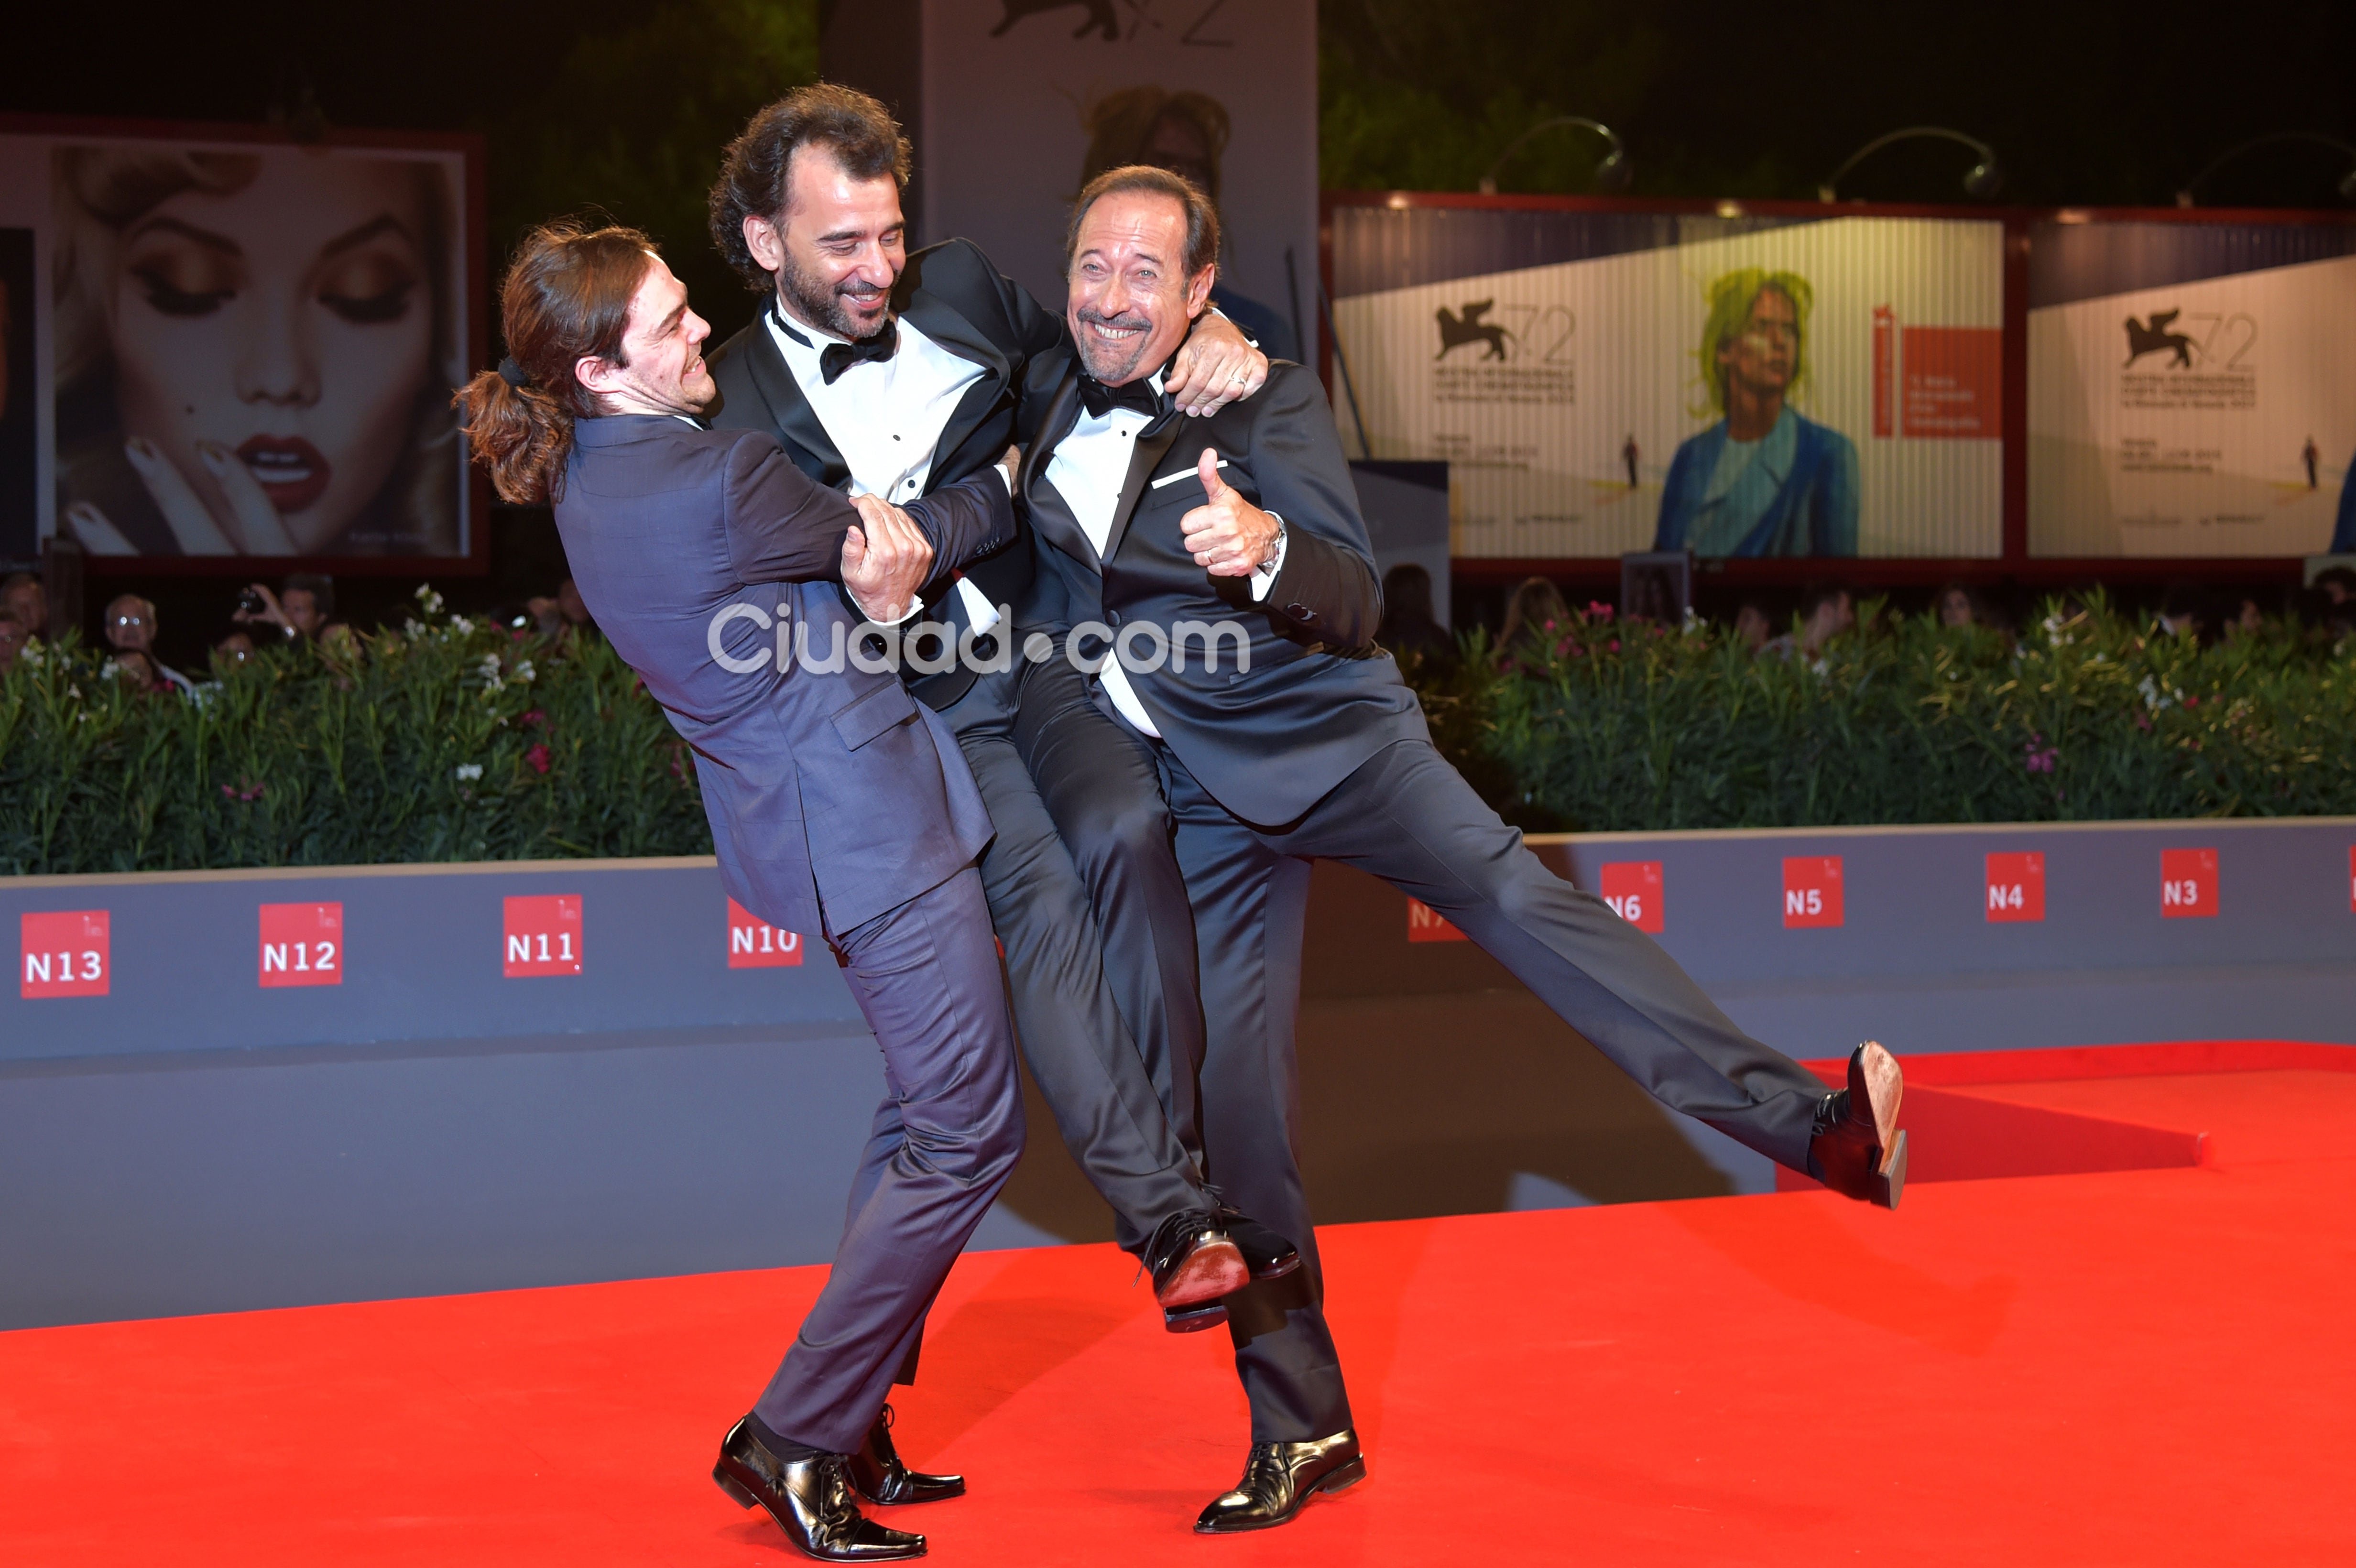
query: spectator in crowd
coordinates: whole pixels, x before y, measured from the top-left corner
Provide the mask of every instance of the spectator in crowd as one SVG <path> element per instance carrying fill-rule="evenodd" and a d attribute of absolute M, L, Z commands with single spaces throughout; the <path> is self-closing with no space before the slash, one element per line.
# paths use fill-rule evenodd
<path fill-rule="evenodd" d="M 1394 567 L 1384 578 L 1383 591 L 1385 613 L 1376 640 L 1397 656 L 1415 655 L 1435 667 L 1452 665 L 1456 656 L 1455 641 L 1435 618 L 1431 577 L 1422 566 L 1408 563 Z"/>
<path fill-rule="evenodd" d="M 14 613 L 6 609 L 0 609 L 0 676 L 4 676 L 14 667 L 30 635 Z"/>
<path fill-rule="evenodd" d="M 1988 620 L 1973 591 L 1962 583 L 1951 582 L 1940 590 L 1934 601 L 1934 609 L 1940 625 L 1948 629 L 1987 624 Z"/>
<path fill-rule="evenodd" d="M 139 648 L 115 649 L 109 662 L 109 669 L 115 678 L 128 682 L 138 691 L 155 692 L 179 689 L 163 677 L 161 668 L 148 653 Z"/>
<path fill-rule="evenodd" d="M 1734 636 L 1746 651 L 1755 656 L 1769 644 L 1773 635 L 1772 621 L 1762 604 L 1754 600 L 1746 600 L 1738 606 L 1732 624 Z"/>
<path fill-rule="evenodd" d="M 241 666 L 251 661 L 258 650 L 250 634 L 240 629 L 230 632 L 215 644 L 212 650 L 212 661 L 217 670 L 224 666 Z"/>
<path fill-rule="evenodd" d="M 1196 91 L 1171 91 L 1151 83 L 1111 92 L 1090 106 L 1084 116 L 1090 139 L 1081 175 L 1082 186 L 1112 168 L 1137 164 L 1159 167 L 1188 180 L 1217 204 L 1221 197 L 1221 162 L 1232 134 L 1229 113 L 1218 101 Z M 1271 359 L 1301 360 L 1301 350 L 1293 325 L 1272 307 L 1237 293 L 1227 280 L 1231 258 L 1223 255 L 1210 301 Z"/>
<path fill-rule="evenodd" d="M 45 587 L 40 578 L 30 571 L 18 571 L 9 575 L 0 586 L 0 607 L 15 617 L 27 637 L 42 637 L 48 635 L 48 611 Z"/>
<path fill-rule="evenodd" d="M 2177 583 L 2167 589 L 2158 617 L 2158 628 L 2168 635 L 2189 639 L 2197 644 L 2206 643 L 2211 629 L 2212 616 L 2204 592 L 2190 583 Z"/>
<path fill-rule="evenodd" d="M 153 603 L 127 592 L 115 598 L 106 608 L 102 628 L 105 640 L 121 663 L 121 655 L 138 654 L 146 670 L 147 684 L 167 686 L 186 695 L 194 692 L 194 684 L 187 677 L 161 664 L 153 652 L 158 620 Z"/>
<path fill-rule="evenodd" d="M 1570 611 L 1559 590 L 1547 579 L 1532 577 L 1522 581 L 1509 600 L 1497 644 L 1501 653 L 1515 653 L 1519 644 L 1529 644 L 1528 651 L 1540 651 L 1566 630 L 1571 619 Z"/>
<path fill-rule="evenodd" d="M 2356 569 L 2341 566 L 2327 568 L 2317 575 L 2313 586 L 2324 594 L 2329 603 L 2336 606 L 2356 602 Z"/>
<path fill-rule="evenodd" d="M 525 609 L 538 632 L 544 636 L 586 634 L 594 635 L 596 631 L 594 622 L 572 577 L 567 576 L 561 582 L 554 596 L 537 596 L 527 600 Z"/>
<path fill-rule="evenodd" d="M 1787 633 L 1765 645 L 1786 658 L 1795 654 L 1810 658 L 1819 656 L 1832 638 L 1855 627 L 1857 622 L 1852 597 L 1846 588 L 1834 585 L 1814 584 L 1803 593 L 1800 612 L 1802 622 L 1796 633 Z"/>
<path fill-rule="evenodd" d="M 252 583 L 231 620 L 247 626 L 273 625 L 286 641 L 316 641 L 334 626 L 334 580 L 321 574 L 297 573 L 288 575 L 282 590 L 275 594 L 263 583 Z"/>

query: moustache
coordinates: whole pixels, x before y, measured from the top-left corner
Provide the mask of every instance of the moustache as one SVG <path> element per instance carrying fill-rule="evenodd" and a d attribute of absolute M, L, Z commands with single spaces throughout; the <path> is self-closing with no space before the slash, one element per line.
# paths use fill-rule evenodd
<path fill-rule="evenodd" d="M 1099 325 L 1115 329 L 1151 329 L 1153 324 L 1150 318 L 1140 313 L 1131 312 L 1112 316 L 1083 305 L 1076 314 L 1083 324 Z"/>

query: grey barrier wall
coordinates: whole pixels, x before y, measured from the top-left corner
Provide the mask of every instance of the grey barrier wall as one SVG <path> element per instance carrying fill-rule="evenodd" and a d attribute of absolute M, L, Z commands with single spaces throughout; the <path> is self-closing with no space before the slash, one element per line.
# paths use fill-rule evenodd
<path fill-rule="evenodd" d="M 710 859 L 0 880 L 0 927 L 19 933 L 18 985 L 0 989 L 0 1328 L 815 1262 L 830 1254 L 854 1157 L 883 1090 L 876 1054 L 826 948 L 801 943 L 798 965 L 731 967 L 730 912 Z M 2356 1041 L 2356 820 L 1552 837 L 1532 846 L 1579 886 L 1654 901 L 1632 909 L 1741 1025 L 1797 1056 L 1833 1056 L 1870 1034 L 1903 1052 L 2232 1037 Z M 1347 1172 L 1441 1157 L 1418 1130 L 1439 1083 L 1478 1138 L 1482 1104 L 1529 1099 L 1533 1041 L 1586 1049 L 1516 997 L 1499 966 L 1358 872 L 1323 865 L 1312 891 L 1303 1074 L 1313 1124 L 1323 1094 L 1371 1132 L 1311 1139 Z M 1088 1233 L 1065 1221 L 1091 1200 L 1036 1190 L 1056 1160 L 1052 1125 L 1033 1105 L 1033 1154 L 974 1244 L 1030 1244 Z M 1692 1168 L 1662 1192 L 1763 1189 L 1772 1173 L 1708 1129 L 1652 1113 L 1636 1106 Z M 1989 920 L 1988 856 L 2040 857 L 2044 918 Z M 332 929 L 338 982 L 294 967 L 293 944 Z M 1568 1102 L 1547 1125 L 1558 1147 L 1591 1137 L 1595 1125 Z M 1588 1200 L 1536 1170 L 1526 1205 Z M 1547 1092 L 1590 1102 L 1624 1085 L 1563 1077 Z M 1786 925 L 1826 916 L 1826 860 L 1839 860 L 1840 923 Z M 775 956 L 779 934 L 744 932 L 738 963 Z M 94 943 L 91 912 L 105 913 L 101 978 L 84 980 Z M 571 933 L 579 971 L 509 976 L 509 965 L 561 969 Z M 1370 1083 L 1360 1064 L 1377 1059 L 1398 1076 Z"/>

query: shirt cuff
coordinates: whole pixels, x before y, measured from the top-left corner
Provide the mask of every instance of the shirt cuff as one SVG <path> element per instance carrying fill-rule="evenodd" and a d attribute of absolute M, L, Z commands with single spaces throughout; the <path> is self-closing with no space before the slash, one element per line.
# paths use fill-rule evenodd
<path fill-rule="evenodd" d="M 1250 576 L 1250 592 L 1255 603 L 1267 598 L 1283 568 L 1289 541 L 1289 534 L 1280 515 L 1269 513 L 1280 524 L 1275 553 L 1269 561 L 1254 569 Z"/>
<path fill-rule="evenodd" d="M 906 608 L 901 615 L 887 620 L 874 615 L 846 585 L 844 594 L 868 623 L 880 628 L 901 625 L 916 617 L 925 607 L 921 596 L 911 594 Z"/>

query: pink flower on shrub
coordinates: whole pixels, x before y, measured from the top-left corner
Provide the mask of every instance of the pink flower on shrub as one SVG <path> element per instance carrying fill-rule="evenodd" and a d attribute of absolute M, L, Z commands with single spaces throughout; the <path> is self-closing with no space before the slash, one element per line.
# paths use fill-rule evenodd
<path fill-rule="evenodd" d="M 527 728 L 547 725 L 547 718 L 543 710 L 534 708 L 519 716 L 519 723 Z"/>
<path fill-rule="evenodd" d="M 1620 651 L 1621 644 L 1616 638 L 1610 641 L 1608 645 L 1608 651 L 1614 653 Z"/>
<path fill-rule="evenodd" d="M 544 775 L 550 771 L 552 754 L 549 747 L 543 743 L 535 743 L 524 752 L 524 761 L 537 772 Z"/>
<path fill-rule="evenodd" d="M 2051 773 L 2054 771 L 2058 761 L 2058 748 L 2044 747 L 2042 734 L 2033 733 L 2024 747 L 2026 770 L 2031 773 Z"/>
<path fill-rule="evenodd" d="M 1612 605 L 1598 601 L 1590 601 L 1588 609 L 1588 614 L 1594 619 L 1608 622 L 1612 619 L 1615 612 Z"/>

